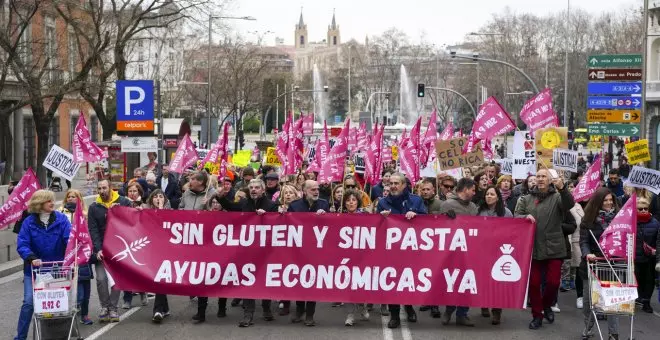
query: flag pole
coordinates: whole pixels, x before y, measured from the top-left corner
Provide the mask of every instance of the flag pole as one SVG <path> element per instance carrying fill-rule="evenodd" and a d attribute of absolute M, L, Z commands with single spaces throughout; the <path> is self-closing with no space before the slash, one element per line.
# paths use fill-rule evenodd
<path fill-rule="evenodd" d="M 350 154 L 350 148 L 347 148 L 347 154 L 344 158 L 343 162 L 342 177 L 341 181 L 342 183 L 342 193 L 340 201 L 339 213 L 341 214 L 343 211 L 343 199 L 345 192 L 345 187 L 346 167 L 346 161 Z M 357 180 L 354 179 L 354 180 L 357 185 Z"/>

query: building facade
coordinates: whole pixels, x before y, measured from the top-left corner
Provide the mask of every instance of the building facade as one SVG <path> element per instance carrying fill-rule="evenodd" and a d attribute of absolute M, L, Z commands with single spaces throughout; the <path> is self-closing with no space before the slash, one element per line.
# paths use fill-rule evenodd
<path fill-rule="evenodd" d="M 660 72 L 660 2 L 655 1 L 645 0 L 649 2 L 649 15 L 647 19 L 648 31 L 648 39 L 646 48 L 647 57 L 645 61 L 646 65 L 646 110 L 643 112 L 641 124 L 647 127 L 646 132 L 641 138 L 648 138 L 652 159 L 651 168 L 657 169 L 660 168 Z"/>
<path fill-rule="evenodd" d="M 333 13 L 331 23 L 328 27 L 326 38 L 319 42 L 312 42 L 309 37 L 307 27 L 304 21 L 302 11 L 298 22 L 295 26 L 295 66 L 294 75 L 297 80 L 301 79 L 308 73 L 312 71 L 315 64 L 322 72 L 330 72 L 341 60 L 342 47 L 340 29 L 336 22 L 335 14 Z"/>

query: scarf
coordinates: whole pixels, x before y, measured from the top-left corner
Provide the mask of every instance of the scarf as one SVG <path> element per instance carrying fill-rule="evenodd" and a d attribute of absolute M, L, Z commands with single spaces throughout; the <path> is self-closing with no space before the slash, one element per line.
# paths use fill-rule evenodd
<path fill-rule="evenodd" d="M 501 194 L 502 198 L 503 201 L 507 201 L 510 196 L 511 198 L 512 192 L 512 190 L 510 189 L 506 190 L 504 189 L 500 189 Z"/>
<path fill-rule="evenodd" d="M 649 211 L 644 211 L 646 212 L 637 212 L 638 223 L 639 222 L 643 223 L 647 223 L 651 220 L 652 216 Z"/>
<path fill-rule="evenodd" d="M 615 209 L 612 209 L 608 211 L 602 210 L 599 211 L 599 218 L 603 220 L 605 226 L 609 225 L 610 223 L 616 215 L 616 213 Z"/>

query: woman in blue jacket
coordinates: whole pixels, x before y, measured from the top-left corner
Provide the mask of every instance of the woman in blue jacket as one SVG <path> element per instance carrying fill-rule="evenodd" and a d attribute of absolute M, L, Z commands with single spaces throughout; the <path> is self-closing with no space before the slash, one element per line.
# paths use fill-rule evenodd
<path fill-rule="evenodd" d="M 28 334 L 33 311 L 32 268 L 41 266 L 43 262 L 63 261 L 70 232 L 71 224 L 65 215 L 54 209 L 55 197 L 54 192 L 47 190 L 38 190 L 30 197 L 28 210 L 30 214 L 23 222 L 17 240 L 17 251 L 24 261 L 24 296 L 19 316 L 16 340 L 25 340 Z"/>

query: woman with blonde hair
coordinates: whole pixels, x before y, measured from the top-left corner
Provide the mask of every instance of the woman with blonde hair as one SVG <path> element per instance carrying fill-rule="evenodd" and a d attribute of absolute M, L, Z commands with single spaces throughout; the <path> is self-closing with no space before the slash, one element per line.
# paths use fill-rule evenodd
<path fill-rule="evenodd" d="M 290 203 L 300 198 L 297 189 L 293 186 L 286 184 L 281 187 L 279 194 L 278 202 L 280 206 L 279 207 L 279 212 L 286 212 L 288 209 Z"/>
<path fill-rule="evenodd" d="M 23 284 L 24 292 L 23 301 L 19 315 L 16 339 L 23 340 L 27 338 L 31 319 L 34 311 L 33 298 L 33 275 L 32 271 L 33 267 L 40 267 L 46 262 L 63 261 L 70 233 L 71 225 L 65 214 L 55 211 L 55 196 L 53 192 L 48 190 L 38 190 L 31 197 L 28 204 L 29 215 L 23 222 L 17 240 L 17 252 L 24 261 L 24 277 Z"/>
<path fill-rule="evenodd" d="M 84 202 L 83 197 L 80 191 L 76 189 L 68 189 L 65 193 L 64 200 L 62 201 L 62 205 L 57 211 L 61 212 L 68 218 L 69 222 L 73 221 L 73 215 L 75 212 L 77 201 L 80 199 L 83 210 L 83 214 L 86 218 L 87 214 L 87 208 Z"/>

